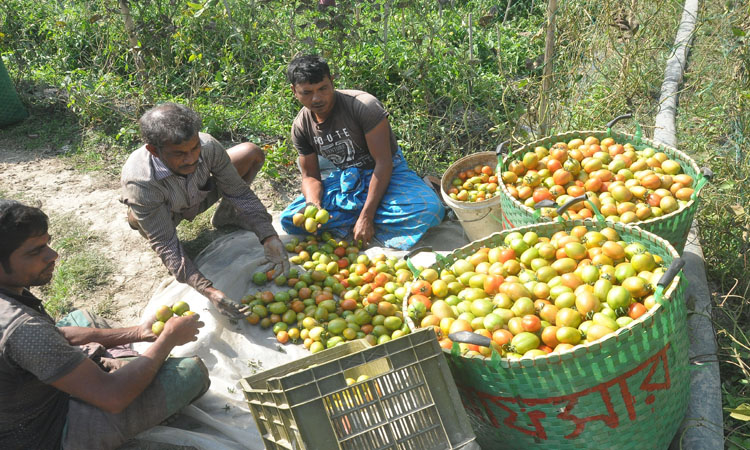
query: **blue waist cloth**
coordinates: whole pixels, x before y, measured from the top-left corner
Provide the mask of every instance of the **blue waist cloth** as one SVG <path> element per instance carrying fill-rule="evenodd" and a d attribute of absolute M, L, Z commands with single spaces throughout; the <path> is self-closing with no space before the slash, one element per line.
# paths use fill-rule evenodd
<path fill-rule="evenodd" d="M 437 225 L 442 221 L 445 211 L 436 193 L 413 171 L 409 169 L 400 148 L 393 158 L 393 170 L 388 188 L 381 201 L 374 218 L 375 228 L 375 238 L 387 247 L 406 250 L 412 247 L 430 227 Z M 323 182 L 323 196 L 321 204 L 330 213 L 331 219 L 321 228 L 341 237 L 349 236 L 365 203 L 374 169 L 367 169 L 349 168 L 332 172 Z M 299 196 L 284 211 L 281 216 L 282 228 L 289 234 L 306 234 L 304 229 L 294 226 L 291 217 L 305 207 L 306 202 L 303 196 Z"/>

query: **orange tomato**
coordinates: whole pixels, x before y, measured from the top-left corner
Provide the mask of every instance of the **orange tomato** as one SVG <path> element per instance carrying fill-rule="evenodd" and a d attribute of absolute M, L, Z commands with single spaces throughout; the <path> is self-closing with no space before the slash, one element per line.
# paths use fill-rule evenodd
<path fill-rule="evenodd" d="M 553 173 L 553 179 L 554 183 L 558 185 L 563 186 L 572 181 L 573 177 L 572 173 L 564 169 L 559 169 Z"/>
<path fill-rule="evenodd" d="M 532 197 L 535 203 L 537 203 L 543 200 L 554 200 L 553 196 L 548 189 L 544 188 L 538 188 L 534 190 L 533 195 Z"/>
<path fill-rule="evenodd" d="M 461 331 L 467 331 L 472 332 L 474 331 L 469 321 L 462 319 L 457 319 L 450 325 L 449 334 L 455 333 Z"/>
<path fill-rule="evenodd" d="M 440 347 L 444 349 L 452 349 L 453 345 L 453 341 L 446 337 L 445 337 L 441 339 L 440 338 L 439 343 Z"/>
<path fill-rule="evenodd" d="M 553 349 L 556 348 L 559 342 L 556 336 L 556 332 L 560 328 L 556 326 L 547 326 L 542 330 L 541 337 L 542 342 L 546 345 Z"/>
<path fill-rule="evenodd" d="M 513 334 L 508 330 L 502 328 L 495 331 L 492 335 L 492 340 L 498 345 L 504 345 L 510 342 L 513 338 Z"/>
<path fill-rule="evenodd" d="M 546 168 L 552 173 L 562 168 L 562 163 L 557 159 L 552 158 L 548 160 L 546 164 Z"/>
<path fill-rule="evenodd" d="M 428 310 L 432 307 L 432 302 L 430 298 L 424 295 L 420 294 L 414 294 L 409 297 L 409 302 L 408 300 L 409 305 L 411 305 L 416 302 L 418 302 L 423 303 Z"/>
<path fill-rule="evenodd" d="M 578 197 L 586 192 L 586 189 L 582 186 L 574 185 L 570 185 L 567 190 L 567 194 L 574 197 Z"/>

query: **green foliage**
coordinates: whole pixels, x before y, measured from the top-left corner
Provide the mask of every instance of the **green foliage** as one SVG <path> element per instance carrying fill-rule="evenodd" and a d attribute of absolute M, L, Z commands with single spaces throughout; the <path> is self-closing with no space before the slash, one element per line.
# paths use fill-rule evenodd
<path fill-rule="evenodd" d="M 46 311 L 57 320 L 72 310 L 75 302 L 85 300 L 85 296 L 93 290 L 107 283 L 112 272 L 111 262 L 103 255 L 95 249 L 95 244 L 99 238 L 74 216 L 70 214 L 59 216 L 50 216 L 50 234 L 53 238 L 52 246 L 60 255 L 56 265 L 55 272 L 51 282 L 40 289 Z"/>
<path fill-rule="evenodd" d="M 750 297 L 750 139 L 750 59 L 750 9 L 745 1 L 732 1 L 706 4 L 701 14 L 705 17 L 697 31 L 689 70 L 686 74 L 677 125 L 681 131 L 680 140 L 699 161 L 713 170 L 715 177 L 701 196 L 702 205 L 697 216 L 708 277 L 715 288 L 714 324 L 716 329 L 722 382 L 725 434 L 728 448 L 748 448 L 750 444 L 750 421 L 742 412 L 750 402 L 750 309 L 747 304 Z"/>
<path fill-rule="evenodd" d="M 259 144 L 270 144 L 266 174 L 277 177 L 280 168 L 292 166 L 296 155 L 287 142 L 290 125 L 299 107 L 289 90 L 284 74 L 286 65 L 296 53 L 318 52 L 328 59 L 339 87 L 367 90 L 382 100 L 391 113 L 392 126 L 402 141 L 409 162 L 417 170 L 439 173 L 457 158 L 471 152 L 493 148 L 510 129 L 504 124 L 521 116 L 523 99 L 512 80 L 533 75 L 525 63 L 541 52 L 539 34 L 544 12 L 542 3 L 525 0 L 508 4 L 485 0 L 451 3 L 381 0 L 369 2 L 339 1 L 336 7 L 320 8 L 314 1 L 232 0 L 129 2 L 134 30 L 128 33 L 121 11 L 108 1 L 39 1 L 7 0 L 0 5 L 0 47 L 13 69 L 30 81 L 63 87 L 67 95 L 67 107 L 77 115 L 82 126 L 116 137 L 118 147 L 137 145 L 136 119 L 149 105 L 168 100 L 186 102 L 203 114 L 206 131 L 231 141 L 259 137 Z"/>
<path fill-rule="evenodd" d="M 161 101 L 186 102 L 203 114 L 205 130 L 226 141 L 252 140 L 267 149 L 266 176 L 286 176 L 295 171 L 295 153 L 288 141 L 289 127 L 299 108 L 289 90 L 283 71 L 296 53 L 319 53 L 329 60 L 338 87 L 368 90 L 384 102 L 411 167 L 419 172 L 440 175 L 451 162 L 471 152 L 491 149 L 510 136 L 521 142 L 540 132 L 544 31 L 546 1 L 499 1 L 338 0 L 336 7 L 320 8 L 315 0 L 214 0 L 179 2 L 171 0 L 129 1 L 134 29 L 129 33 L 116 2 L 105 0 L 5 0 L 0 3 L 0 53 L 33 114 L 54 111 L 53 120 L 31 119 L 11 129 L 11 138 L 38 134 L 40 143 L 67 141 L 73 150 L 86 149 L 80 165 L 108 167 L 139 143 L 136 118 L 147 108 Z M 714 295 L 728 442 L 739 447 L 750 434 L 737 409 L 750 402 L 748 351 L 750 272 L 750 154 L 750 9 L 743 0 L 703 2 L 682 89 L 677 124 L 679 148 L 714 171 L 715 179 L 703 190 L 697 218 L 707 271 Z M 553 132 L 602 128 L 609 119 L 629 110 L 636 119 L 616 126 L 633 133 L 637 121 L 651 137 L 666 60 L 672 55 L 674 39 L 684 2 L 680 0 L 652 1 L 582 0 L 558 2 L 556 46 L 547 113 Z M 208 213 L 203 221 L 181 225 L 178 231 L 190 254 L 197 253 L 212 236 Z M 35 93 L 49 85 L 63 90 L 56 100 Z M 64 259 L 58 279 L 78 271 Z M 85 132 L 69 125 L 75 121 Z"/>

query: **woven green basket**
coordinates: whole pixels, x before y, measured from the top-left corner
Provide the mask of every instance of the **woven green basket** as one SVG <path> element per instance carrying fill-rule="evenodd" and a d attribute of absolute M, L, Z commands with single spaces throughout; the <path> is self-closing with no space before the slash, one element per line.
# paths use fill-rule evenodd
<path fill-rule="evenodd" d="M 681 254 L 684 248 L 688 235 L 698 204 L 698 195 L 706 180 L 696 164 L 688 155 L 674 148 L 660 144 L 645 138 L 624 133 L 615 132 L 608 129 L 607 131 L 575 131 L 555 135 L 526 144 L 503 158 L 503 166 L 507 167 L 511 161 L 520 160 L 524 154 L 538 146 L 549 147 L 557 142 L 568 142 L 573 139 L 578 138 L 584 139 L 588 136 L 593 136 L 601 140 L 607 137 L 611 137 L 621 144 L 629 143 L 639 150 L 648 147 L 664 152 L 672 159 L 680 163 L 684 172 L 694 178 L 695 188 L 694 193 L 685 206 L 669 214 L 644 221 L 630 223 L 666 239 Z M 510 228 L 536 223 L 540 221 L 550 221 L 553 219 L 542 216 L 537 219 L 532 208 L 526 206 L 512 196 L 503 182 L 499 179 L 503 227 Z"/>
<path fill-rule="evenodd" d="M 556 449 L 666 449 L 684 417 L 689 396 L 687 313 L 685 299 L 686 279 L 678 275 L 664 290 L 657 288 L 658 305 L 636 321 L 595 342 L 577 346 L 569 352 L 519 360 L 508 360 L 493 352 L 491 359 L 459 355 L 457 343 L 451 350 L 444 350 L 479 443 L 483 448 L 522 449 L 535 448 Z M 605 225 L 614 228 L 625 242 L 641 242 L 652 254 L 661 256 L 668 266 L 679 255 L 664 239 L 638 228 L 616 223 L 603 224 L 591 221 L 556 222 L 503 231 L 472 243 L 439 260 L 432 267 L 438 270 L 450 267 L 456 259 L 468 257 L 482 247 L 502 245 L 504 237 L 512 231 L 532 231 L 548 237 L 560 230 L 569 230 L 578 225 L 584 225 L 590 230 L 601 230 Z"/>
<path fill-rule="evenodd" d="M 17 93 L 13 84 L 1 59 L 0 60 L 0 106 L 0 126 L 9 125 L 20 121 L 26 118 L 28 114 L 25 108 L 18 97 Z"/>

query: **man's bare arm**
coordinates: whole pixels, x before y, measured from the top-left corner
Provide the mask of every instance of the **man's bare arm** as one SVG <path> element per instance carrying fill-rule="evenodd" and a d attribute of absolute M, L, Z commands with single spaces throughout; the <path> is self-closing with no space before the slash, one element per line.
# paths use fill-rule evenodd
<path fill-rule="evenodd" d="M 91 360 L 87 358 L 68 374 L 50 384 L 55 387 L 107 412 L 116 414 L 121 412 L 147 388 L 152 381 L 173 348 L 197 339 L 198 329 L 203 326 L 197 315 L 171 318 L 156 341 L 139 357 L 113 372 L 104 372 Z"/>
<path fill-rule="evenodd" d="M 389 121 L 385 117 L 378 125 L 365 135 L 370 153 L 375 161 L 375 168 L 371 179 L 365 204 L 355 225 L 353 234 L 356 241 L 360 239 L 367 245 L 374 235 L 374 218 L 383 196 L 387 190 L 390 183 L 393 167 Z"/>
<path fill-rule="evenodd" d="M 82 327 L 60 327 L 58 328 L 71 345 L 83 345 L 94 342 L 109 348 L 119 345 L 124 345 L 136 342 L 148 341 L 153 342 L 157 337 L 150 331 L 150 327 L 145 324 L 125 328 L 105 329 Z"/>
<path fill-rule="evenodd" d="M 300 155 L 299 159 L 302 179 L 301 190 L 307 202 L 315 205 L 321 207 L 323 188 L 317 155 L 315 152 L 307 155 Z"/>

